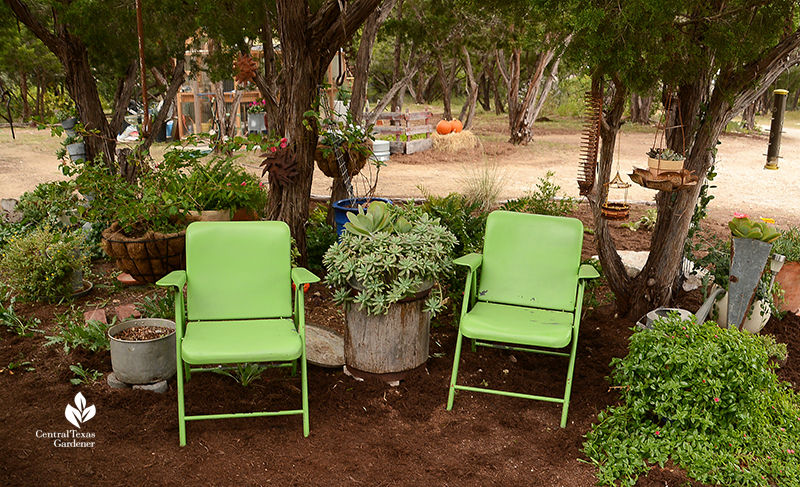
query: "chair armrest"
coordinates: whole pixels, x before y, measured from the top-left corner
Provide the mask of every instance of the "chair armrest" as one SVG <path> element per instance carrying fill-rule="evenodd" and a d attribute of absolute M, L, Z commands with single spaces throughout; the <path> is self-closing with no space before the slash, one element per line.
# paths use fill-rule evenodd
<path fill-rule="evenodd" d="M 186 283 L 186 270 L 175 270 L 166 275 L 156 282 L 156 286 L 168 287 L 173 286 L 179 289 L 183 289 L 183 287 Z"/>
<path fill-rule="evenodd" d="M 482 255 L 477 253 L 471 253 L 458 258 L 453 261 L 454 264 L 469 267 L 473 272 L 479 268 L 482 262 Z"/>
<path fill-rule="evenodd" d="M 292 269 L 291 278 L 293 282 L 297 287 L 301 287 L 300 285 L 308 283 L 314 283 L 320 281 L 320 278 L 308 270 L 304 268 L 300 267 L 296 267 Z"/>
<path fill-rule="evenodd" d="M 600 277 L 600 275 L 596 268 L 591 265 L 587 264 L 580 265 L 579 274 L 579 279 L 592 279 Z"/>

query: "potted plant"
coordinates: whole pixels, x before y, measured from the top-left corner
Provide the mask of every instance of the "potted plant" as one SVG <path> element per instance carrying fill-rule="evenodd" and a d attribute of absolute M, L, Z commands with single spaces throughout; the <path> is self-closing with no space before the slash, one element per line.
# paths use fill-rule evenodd
<path fill-rule="evenodd" d="M 143 303 L 137 303 L 137 309 L 142 314 L 141 318 L 129 319 L 112 325 L 108 329 L 112 368 L 116 380 L 109 380 L 109 384 L 121 383 L 125 385 L 142 384 L 151 384 L 169 379 L 176 374 L 176 341 L 174 315 L 174 299 L 157 296 L 145 298 Z"/>
<path fill-rule="evenodd" d="M 679 172 L 683 169 L 683 165 L 685 157 L 682 155 L 666 148 L 652 148 L 647 152 L 648 158 L 648 167 L 653 175 L 657 176 L 664 172 Z"/>
<path fill-rule="evenodd" d="M 456 243 L 456 237 L 436 220 L 419 210 L 415 212 L 374 201 L 367 210 L 362 209 L 356 214 L 349 214 L 341 239 L 329 248 L 323 259 L 327 272 L 326 283 L 334 288 L 334 301 L 345 305 L 346 319 L 345 360 L 348 370 L 355 374 L 400 374 L 419 367 L 427 361 L 430 317 L 443 307 L 441 291 L 432 289 L 437 278 L 452 268 L 452 249 Z M 401 212 L 406 212 L 410 218 L 402 217 Z"/>
<path fill-rule="evenodd" d="M 261 134 L 266 133 L 267 129 L 265 108 L 266 104 L 266 100 L 260 99 L 247 106 L 248 122 L 248 133 Z"/>
<path fill-rule="evenodd" d="M 76 175 L 76 183 L 80 193 L 92 195 L 93 200 L 81 216 L 91 222 L 106 222 L 110 225 L 103 233 L 103 246 L 106 253 L 117 261 L 118 267 L 141 282 L 154 282 L 173 270 L 182 268 L 185 243 L 184 229 L 192 219 L 191 211 L 214 210 L 222 209 L 230 213 L 241 208 L 256 216 L 265 209 L 267 195 L 258 178 L 249 174 L 229 160 L 224 159 L 203 163 L 201 151 L 170 150 L 160 162 L 141 160 L 136 162 L 138 177 L 133 185 L 119 175 L 111 173 L 101 161 L 66 163 L 62 166 L 65 175 Z"/>
<path fill-rule="evenodd" d="M 44 300 L 50 301 L 73 297 L 88 293 L 92 284 L 82 278 L 88 265 L 83 234 L 80 230 L 63 232 L 55 231 L 48 226 L 43 226 L 26 233 L 9 238 L 0 262 L 0 268 L 8 283 L 18 294 L 23 299 L 31 301 Z"/>
<path fill-rule="evenodd" d="M 705 256 L 695 260 L 695 265 L 705 267 L 708 272 L 702 281 L 711 294 L 718 286 L 726 291 L 719 295 L 716 301 L 712 317 L 720 326 L 727 327 L 734 323 L 741 329 L 745 329 L 753 333 L 759 332 L 767 322 L 773 313 L 778 313 L 775 294 L 771 288 L 771 280 L 769 274 L 764 272 L 769 254 L 771 244 L 756 238 L 757 234 L 771 241 L 776 238 L 775 230 L 764 221 L 752 222 L 745 214 L 735 213 L 734 219 L 730 223 L 732 237 L 730 241 L 714 240 L 704 250 Z M 733 288 L 741 300 L 747 299 L 746 313 L 742 312 L 737 322 L 729 319 L 730 307 L 728 295 L 731 288 L 731 275 L 737 276 Z M 752 286 L 752 294 L 747 295 L 742 285 Z M 749 244 L 755 247 L 756 253 L 745 247 Z M 731 249 L 733 244 L 738 248 L 732 256 Z M 752 235 L 748 239 L 741 235 Z M 766 247 L 766 255 L 762 254 Z"/>
<path fill-rule="evenodd" d="M 337 122 L 331 119 L 324 119 L 321 124 L 327 128 L 319 133 L 318 143 L 315 158 L 318 167 L 327 177 L 336 178 L 342 178 L 342 172 L 339 166 L 337 155 L 337 151 L 344 161 L 349 176 L 355 176 L 365 165 L 368 157 L 372 152 L 371 147 L 374 139 L 371 134 L 371 127 L 365 127 L 355 122 L 351 113 L 347 111 L 343 122 Z M 305 117 L 318 118 L 317 112 L 310 111 L 305 113 Z"/>

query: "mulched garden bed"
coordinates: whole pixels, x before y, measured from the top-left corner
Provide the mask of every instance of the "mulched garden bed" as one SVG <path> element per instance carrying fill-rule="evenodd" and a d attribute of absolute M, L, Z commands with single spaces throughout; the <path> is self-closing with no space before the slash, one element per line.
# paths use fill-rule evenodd
<path fill-rule="evenodd" d="M 447 316 L 431 331 L 431 356 L 425 368 L 412 374 L 396 388 L 376 380 L 356 381 L 338 369 L 309 365 L 311 435 L 304 439 L 299 417 L 288 417 L 189 422 L 187 447 L 178 447 L 177 396 L 173 378 L 166 393 L 110 388 L 103 379 L 87 385 L 72 385 L 70 365 L 81 363 L 83 368 L 111 372 L 109 352 L 93 353 L 75 349 L 66 356 L 60 346 L 44 347 L 44 335 L 53 334 L 54 314 L 69 311 L 71 304 L 16 304 L 17 313 L 38 318 L 45 333 L 22 338 L 0 328 L 0 368 L 18 360 L 30 361 L 35 371 L 0 372 L 0 459 L 0 485 L 125 485 L 430 486 L 461 485 L 589 486 L 597 482 L 581 451 L 583 437 L 601 410 L 619 400 L 605 379 L 612 358 L 625 356 L 632 323 L 616 315 L 613 303 L 602 304 L 583 320 L 568 426 L 559 429 L 560 405 L 490 395 L 460 393 L 451 412 L 445 410 L 456 332 Z M 187 386 L 187 414 L 299 407 L 299 380 L 273 369 L 246 388 L 217 373 L 194 374 Z M 466 379 L 518 390 L 545 393 L 562 386 L 567 363 L 557 358 L 489 349 L 463 353 L 461 370 Z M 120 290 L 114 286 L 114 268 L 107 262 L 96 265 L 93 292 L 73 303 L 80 309 L 132 303 L 156 291 L 154 287 Z M 788 345 L 789 359 L 779 371 L 781 379 L 800 384 L 800 339 L 796 336 L 800 320 L 792 315 L 782 321 L 772 318 L 764 330 Z M 60 447 L 50 434 L 74 430 L 63 412 L 80 392 L 97 413 L 78 430 L 92 447 Z M 307 322 L 322 326 L 341 327 L 343 320 L 340 310 L 331 304 L 328 290 L 316 283 L 307 294 Z M 679 470 L 668 464 L 639 479 L 638 486 L 695 485 Z M 614 223 L 612 234 L 621 250 L 643 250 L 649 246 L 650 232 L 632 232 Z M 677 305 L 695 311 L 702 298 L 699 290 L 680 296 Z M 586 235 L 585 254 L 595 253 L 591 236 Z M 645 209 L 635 208 L 633 218 L 638 218 Z M 711 223 L 724 232 L 724 222 Z"/>

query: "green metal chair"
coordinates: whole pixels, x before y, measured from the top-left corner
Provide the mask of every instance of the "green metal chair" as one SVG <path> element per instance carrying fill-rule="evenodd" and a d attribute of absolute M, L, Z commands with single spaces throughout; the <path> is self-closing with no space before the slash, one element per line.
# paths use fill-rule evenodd
<path fill-rule="evenodd" d="M 158 281 L 156 285 L 173 287 L 176 311 L 178 410 L 180 445 L 186 445 L 186 421 L 261 416 L 302 415 L 304 437 L 309 435 L 309 416 L 304 318 L 304 284 L 319 281 L 318 277 L 303 268 L 292 268 L 290 257 L 290 230 L 283 221 L 253 221 L 249 222 L 196 222 L 189 225 L 186 232 L 186 270 L 174 271 Z M 225 414 L 185 415 L 184 398 L 184 375 L 187 382 L 193 372 L 212 370 L 208 367 L 189 367 L 195 365 L 257 363 L 269 363 L 276 366 L 292 367 L 292 373 L 296 372 L 298 361 L 300 369 L 302 408 L 294 410 Z M 292 283 L 295 287 L 294 308 L 292 301 Z M 186 289 L 186 305 L 184 309 L 184 285 Z"/>
<path fill-rule="evenodd" d="M 457 259 L 455 263 L 469 268 L 455 353 L 447 406 L 451 411 L 456 390 L 479 392 L 559 403 L 563 404 L 560 427 L 565 428 L 574 370 L 585 279 L 600 277 L 594 266 L 580 264 L 584 226 L 578 219 L 500 211 L 494 211 L 487 218 L 483 254 L 473 253 Z M 471 339 L 473 352 L 477 345 L 567 357 L 569 361 L 564 397 L 549 397 L 456 384 L 463 338 Z"/>

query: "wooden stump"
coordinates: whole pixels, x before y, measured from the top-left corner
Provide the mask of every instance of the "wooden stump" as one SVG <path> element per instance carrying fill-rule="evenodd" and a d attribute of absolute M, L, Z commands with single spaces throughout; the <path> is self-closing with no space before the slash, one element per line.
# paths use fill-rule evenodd
<path fill-rule="evenodd" d="M 426 362 L 429 354 L 429 336 L 430 314 L 422 310 L 425 298 L 392 304 L 387 314 L 372 316 L 361 310 L 353 303 L 346 312 L 346 332 L 344 350 L 346 366 L 373 374 L 394 374 L 415 369 Z"/>

